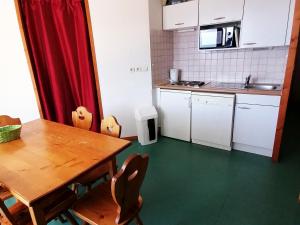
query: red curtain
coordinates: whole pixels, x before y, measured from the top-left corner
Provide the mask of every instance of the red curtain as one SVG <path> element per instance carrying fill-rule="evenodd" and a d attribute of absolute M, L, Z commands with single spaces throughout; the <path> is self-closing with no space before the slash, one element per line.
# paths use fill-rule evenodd
<path fill-rule="evenodd" d="M 20 0 L 24 26 L 25 31 L 38 90 L 42 108 L 45 119 L 71 125 L 72 123 L 72 112 L 79 106 L 85 106 L 93 115 L 93 119 L 92 130 L 99 131 L 100 123 L 100 115 L 97 97 L 96 86 L 92 61 L 92 57 L 88 33 L 87 21 L 84 9 L 84 2 L 81 0 Z"/>

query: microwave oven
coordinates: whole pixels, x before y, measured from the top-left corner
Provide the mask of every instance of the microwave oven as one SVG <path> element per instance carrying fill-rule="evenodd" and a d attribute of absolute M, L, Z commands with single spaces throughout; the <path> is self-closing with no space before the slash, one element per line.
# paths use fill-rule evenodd
<path fill-rule="evenodd" d="M 206 29 L 201 28 L 199 34 L 199 48 L 202 49 L 224 48 L 229 48 L 238 47 L 239 37 L 239 28 L 236 26 L 229 26 L 225 27 L 221 27 L 205 28 Z"/>

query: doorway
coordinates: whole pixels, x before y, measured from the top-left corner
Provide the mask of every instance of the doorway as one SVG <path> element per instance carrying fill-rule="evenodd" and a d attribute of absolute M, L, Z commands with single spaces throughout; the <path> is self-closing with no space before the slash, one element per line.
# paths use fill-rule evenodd
<path fill-rule="evenodd" d="M 48 1 L 44 0 L 39 1 L 15 0 L 16 9 L 18 17 L 20 29 L 30 70 L 40 112 L 41 118 L 69 125 L 72 125 L 72 113 L 78 106 L 85 106 L 93 115 L 92 130 L 98 132 L 100 128 L 100 121 L 103 117 L 101 98 L 97 68 L 96 64 L 89 11 L 87 1 L 81 0 Z"/>
<path fill-rule="evenodd" d="M 300 133 L 299 129 L 300 125 L 300 116 L 299 118 L 300 112 L 300 45 L 298 45 L 296 56 L 295 67 L 294 69 L 289 100 L 287 111 L 286 121 L 284 129 L 282 142 L 281 153 L 281 157 L 280 155 L 281 160 L 285 160 L 290 158 L 299 157 L 300 159 Z M 299 40 L 300 42 L 300 37 Z"/>

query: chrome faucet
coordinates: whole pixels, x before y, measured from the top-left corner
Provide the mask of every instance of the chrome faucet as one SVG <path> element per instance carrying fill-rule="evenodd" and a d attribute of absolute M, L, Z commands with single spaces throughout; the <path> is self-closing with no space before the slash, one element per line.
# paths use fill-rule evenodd
<path fill-rule="evenodd" d="M 247 75 L 245 82 L 244 87 L 247 88 L 250 86 L 251 75 L 249 75 L 248 77 Z"/>

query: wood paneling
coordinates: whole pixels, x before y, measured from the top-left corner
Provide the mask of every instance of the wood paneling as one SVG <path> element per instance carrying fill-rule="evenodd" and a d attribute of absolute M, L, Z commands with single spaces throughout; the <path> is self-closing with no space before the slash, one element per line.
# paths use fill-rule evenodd
<path fill-rule="evenodd" d="M 291 40 L 288 57 L 287 65 L 283 87 L 281 100 L 278 120 L 276 133 L 274 146 L 272 160 L 277 163 L 279 159 L 281 146 L 284 127 L 285 123 L 288 104 L 293 76 L 294 71 L 297 52 L 298 43 L 299 39 L 300 17 L 300 0 L 296 0 L 295 13 L 294 12 L 293 26 Z"/>

